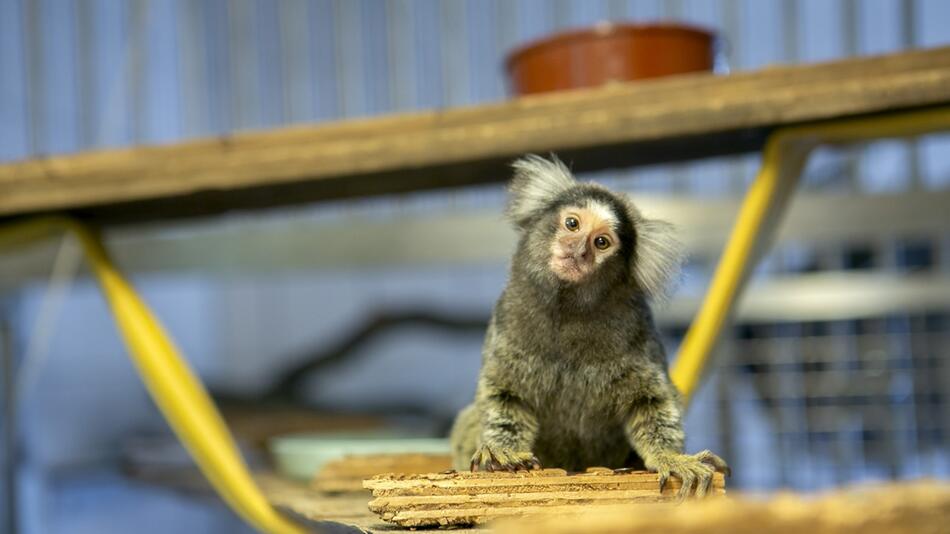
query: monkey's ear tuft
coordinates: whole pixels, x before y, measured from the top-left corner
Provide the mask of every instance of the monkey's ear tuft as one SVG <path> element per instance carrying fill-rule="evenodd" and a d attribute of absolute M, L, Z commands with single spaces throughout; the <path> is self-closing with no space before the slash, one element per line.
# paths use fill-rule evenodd
<path fill-rule="evenodd" d="M 509 219 L 519 226 L 525 225 L 532 215 L 544 208 L 560 194 L 577 184 L 570 171 L 553 153 L 550 160 L 531 154 L 516 160 L 512 165 L 515 172 L 508 188 L 509 196 L 506 213 Z"/>
<path fill-rule="evenodd" d="M 636 231 L 636 251 L 632 256 L 633 260 L 632 273 L 641 288 L 652 301 L 664 301 L 675 287 L 680 268 L 685 258 L 684 247 L 676 236 L 675 226 L 665 221 L 646 218 L 630 203 L 630 212 Z"/>

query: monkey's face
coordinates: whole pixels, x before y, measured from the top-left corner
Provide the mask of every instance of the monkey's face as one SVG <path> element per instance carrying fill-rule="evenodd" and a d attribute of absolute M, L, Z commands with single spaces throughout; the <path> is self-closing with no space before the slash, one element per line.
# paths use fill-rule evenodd
<path fill-rule="evenodd" d="M 513 258 L 512 271 L 527 274 L 535 283 L 557 285 L 572 284 L 570 295 L 582 295 L 591 302 L 601 295 L 616 288 L 638 290 L 648 298 L 663 297 L 667 283 L 675 272 L 681 258 L 681 249 L 668 223 L 644 217 L 625 195 L 614 193 L 599 185 L 578 183 L 565 165 L 555 158 L 551 160 L 529 155 L 514 162 L 515 174 L 509 187 L 509 201 L 505 212 L 520 233 L 519 246 Z"/>
<path fill-rule="evenodd" d="M 550 249 L 551 255 L 549 265 L 553 273 L 561 280 L 573 283 L 581 282 L 599 269 L 604 263 L 617 254 L 620 247 L 620 240 L 616 232 L 620 222 L 613 211 L 606 205 L 594 200 L 588 200 L 582 204 L 567 206 L 559 210 L 557 226 Z"/>

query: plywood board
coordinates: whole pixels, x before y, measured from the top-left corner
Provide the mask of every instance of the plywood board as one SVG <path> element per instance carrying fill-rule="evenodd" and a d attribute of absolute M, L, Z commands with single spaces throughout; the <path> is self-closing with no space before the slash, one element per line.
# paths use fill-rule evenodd
<path fill-rule="evenodd" d="M 560 469 L 546 469 L 533 471 L 478 473 L 458 472 L 418 475 L 378 475 L 366 481 L 363 485 L 374 492 L 368 507 L 384 520 L 403 527 L 464 526 L 481 524 L 504 518 L 540 515 L 544 516 L 577 513 L 583 510 L 598 510 L 621 505 L 674 502 L 680 483 L 673 478 L 661 494 L 656 473 L 592 468 L 583 473 L 569 474 Z M 714 477 L 710 495 L 719 496 L 725 493 L 724 479 L 718 472 Z"/>

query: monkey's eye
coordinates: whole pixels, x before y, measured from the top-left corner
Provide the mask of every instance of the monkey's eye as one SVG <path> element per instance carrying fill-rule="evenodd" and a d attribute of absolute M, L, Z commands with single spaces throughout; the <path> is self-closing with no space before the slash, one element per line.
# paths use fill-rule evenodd
<path fill-rule="evenodd" d="M 570 216 L 564 220 L 565 227 L 571 231 L 577 231 L 579 228 L 579 221 L 576 217 Z"/>
<path fill-rule="evenodd" d="M 594 246 L 600 250 L 605 250 L 610 247 L 611 243 L 609 239 L 606 236 L 602 235 L 594 239 Z"/>

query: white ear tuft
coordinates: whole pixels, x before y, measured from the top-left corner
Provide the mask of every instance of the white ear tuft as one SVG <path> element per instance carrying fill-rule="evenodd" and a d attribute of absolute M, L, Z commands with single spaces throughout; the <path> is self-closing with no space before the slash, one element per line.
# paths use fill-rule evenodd
<path fill-rule="evenodd" d="M 675 226 L 665 221 L 644 218 L 635 208 L 632 213 L 636 230 L 636 251 L 633 272 L 640 286 L 651 300 L 662 301 L 666 299 L 673 288 L 672 282 L 678 275 L 685 256 L 683 244 L 676 237 Z"/>
<path fill-rule="evenodd" d="M 529 155 L 516 160 L 512 166 L 516 170 L 508 189 L 509 197 L 506 213 L 511 220 L 518 225 L 522 225 L 537 211 L 542 208 L 561 193 L 577 184 L 570 171 L 553 153 L 550 160 L 536 155 Z"/>

